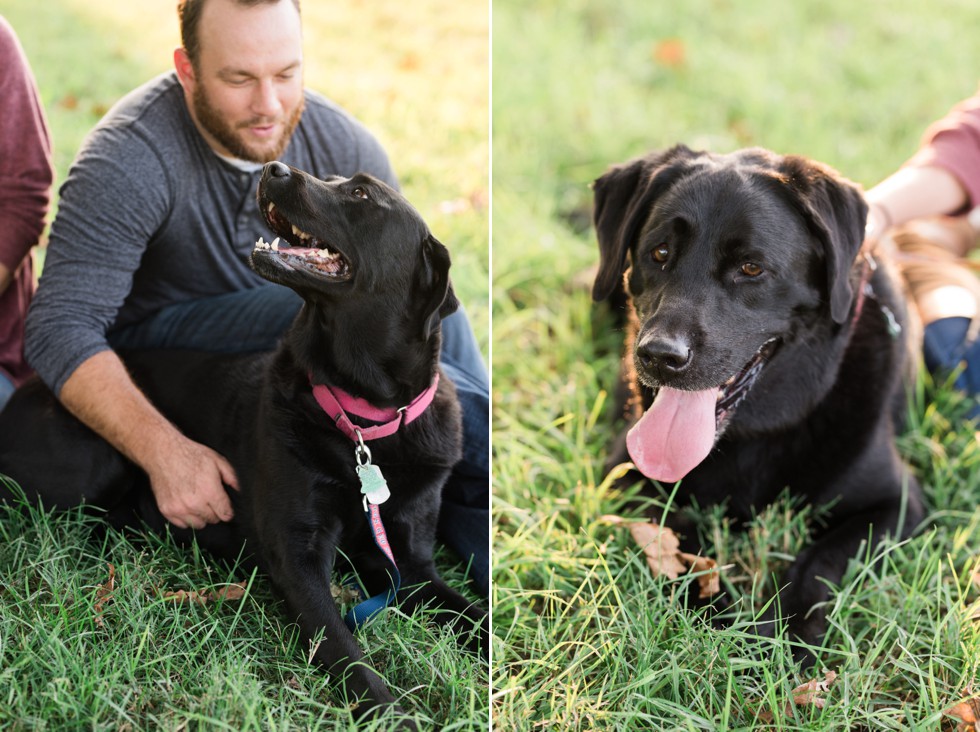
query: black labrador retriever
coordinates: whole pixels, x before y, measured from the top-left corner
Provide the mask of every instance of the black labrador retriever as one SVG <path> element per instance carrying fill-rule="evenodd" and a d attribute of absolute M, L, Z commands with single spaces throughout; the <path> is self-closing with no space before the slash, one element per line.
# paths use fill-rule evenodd
<path fill-rule="evenodd" d="M 810 646 L 819 642 L 825 629 L 826 580 L 836 584 L 863 541 L 909 534 L 924 517 L 919 486 L 900 461 L 894 445 L 896 418 L 905 402 L 904 375 L 908 375 L 904 304 L 889 271 L 861 251 L 867 208 L 859 189 L 827 167 L 805 159 L 753 148 L 721 156 L 677 146 L 611 168 L 594 183 L 594 218 L 600 250 L 600 265 L 592 293 L 596 302 L 626 296 L 631 304 L 623 377 L 631 389 L 620 389 L 630 424 L 612 445 L 609 465 L 629 461 L 649 479 L 668 484 L 680 481 L 678 498 L 703 506 L 727 503 L 727 515 L 744 522 L 786 490 L 830 512 L 811 543 L 793 561 L 781 582 L 780 606 L 790 632 Z M 798 649 L 797 659 L 813 660 L 805 648 Z"/>
<path fill-rule="evenodd" d="M 265 279 L 288 286 L 303 296 L 303 307 L 275 353 L 239 355 L 168 351 L 121 353 L 134 378 L 155 405 L 188 436 L 215 449 L 230 460 L 239 476 L 240 493 L 231 490 L 235 520 L 193 532 L 199 545 L 220 556 L 236 558 L 243 547 L 283 595 L 307 642 L 323 632 L 313 658 L 332 673 L 346 677 L 346 693 L 361 701 L 359 711 L 379 711 L 395 702 L 390 690 L 366 663 L 332 596 L 329 583 L 339 552 L 350 561 L 367 590 L 381 599 L 349 624 L 356 626 L 377 607 L 394 598 L 407 613 L 424 604 L 436 606 L 435 620 L 455 627 L 469 648 L 487 652 L 487 614 L 444 583 L 433 564 L 433 548 L 442 487 L 462 451 L 460 413 L 452 381 L 439 378 L 440 322 L 458 306 L 449 278 L 450 256 L 413 207 L 396 191 L 368 175 L 320 180 L 277 162 L 266 164 L 259 186 L 259 204 L 270 227 L 285 243 L 258 241 L 249 263 Z M 62 408 L 47 388 L 36 382 L 17 391 L 0 417 L 0 472 L 18 481 L 29 498 L 60 509 L 84 502 L 105 510 L 111 523 L 165 528 L 144 474 Z M 178 538 L 190 539 L 191 532 L 170 527 Z"/>

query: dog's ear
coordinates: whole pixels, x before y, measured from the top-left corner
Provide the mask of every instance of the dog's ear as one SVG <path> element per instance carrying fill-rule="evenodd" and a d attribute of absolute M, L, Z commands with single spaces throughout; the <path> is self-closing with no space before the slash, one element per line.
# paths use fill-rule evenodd
<path fill-rule="evenodd" d="M 422 244 L 423 276 L 422 290 L 424 294 L 422 298 L 423 328 L 422 337 L 427 340 L 438 326 L 441 320 L 455 312 L 460 305 L 452 286 L 449 275 L 450 263 L 450 256 L 447 248 L 429 233 Z"/>
<path fill-rule="evenodd" d="M 811 233 L 821 243 L 825 260 L 831 314 L 834 321 L 839 324 L 846 323 L 854 296 L 850 278 L 850 271 L 863 242 L 868 207 L 858 185 L 844 178 L 825 165 L 798 156 L 786 156 L 779 170 L 785 176 L 789 186 L 796 194 L 795 201 Z"/>
<path fill-rule="evenodd" d="M 594 182 L 594 221 L 600 252 L 600 265 L 593 288 L 593 299 L 598 302 L 607 299 L 620 287 L 628 250 L 645 222 L 656 199 L 690 169 L 682 162 L 702 155 L 681 145 L 613 167 Z"/>

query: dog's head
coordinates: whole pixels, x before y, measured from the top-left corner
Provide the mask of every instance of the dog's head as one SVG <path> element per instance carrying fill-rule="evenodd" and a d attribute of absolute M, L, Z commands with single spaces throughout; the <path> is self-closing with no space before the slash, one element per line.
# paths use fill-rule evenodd
<path fill-rule="evenodd" d="M 459 307 L 449 278 L 450 258 L 448 251 L 431 233 L 421 216 L 397 190 L 363 172 L 347 179 L 337 176 L 322 180 L 276 161 L 266 164 L 257 191 L 259 207 L 277 240 L 269 244 L 260 239 L 250 258 L 251 268 L 268 280 L 293 288 L 310 306 L 382 309 L 410 317 L 422 339 L 427 339 L 441 320 Z"/>
<path fill-rule="evenodd" d="M 595 182 L 595 224 L 602 258 L 592 294 L 597 301 L 610 297 L 623 282 L 633 302 L 639 324 L 632 355 L 638 381 L 658 393 L 654 404 L 639 422 L 632 444 L 652 462 L 651 452 L 672 454 L 673 465 L 648 465 L 662 480 L 676 480 L 704 458 L 730 422 L 762 429 L 774 427 L 799 405 L 768 405 L 764 411 L 746 407 L 736 422 L 735 411 L 758 381 L 772 380 L 788 350 L 805 347 L 818 333 L 835 333 L 847 326 L 855 300 L 852 266 L 862 242 L 867 207 L 858 188 L 826 167 L 804 159 L 752 149 L 725 155 L 696 152 L 680 146 L 614 167 Z"/>

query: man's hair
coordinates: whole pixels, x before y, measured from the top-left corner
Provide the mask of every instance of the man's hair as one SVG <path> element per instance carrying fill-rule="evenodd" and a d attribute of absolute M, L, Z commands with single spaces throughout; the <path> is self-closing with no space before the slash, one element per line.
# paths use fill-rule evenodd
<path fill-rule="evenodd" d="M 201 16 L 206 0 L 178 0 L 177 7 L 182 45 L 192 63 L 196 68 L 200 53 L 200 42 L 198 31 Z M 232 0 L 238 5 L 245 7 L 251 7 L 262 4 L 275 4 L 285 0 Z M 298 13 L 300 12 L 300 0 L 291 0 Z"/>

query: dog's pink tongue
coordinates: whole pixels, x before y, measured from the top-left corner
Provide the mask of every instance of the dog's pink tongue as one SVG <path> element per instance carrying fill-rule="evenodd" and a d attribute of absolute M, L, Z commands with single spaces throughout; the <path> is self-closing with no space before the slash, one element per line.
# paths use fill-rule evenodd
<path fill-rule="evenodd" d="M 661 387 L 654 402 L 627 434 L 627 449 L 638 470 L 648 477 L 663 482 L 677 482 L 707 457 L 715 442 L 717 388 L 693 392 Z"/>

